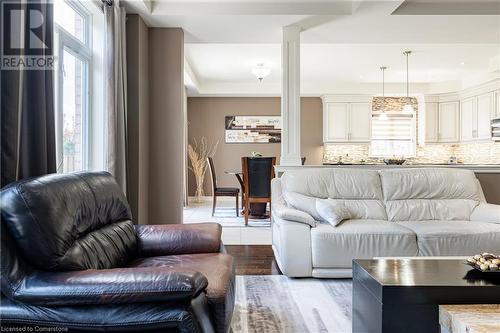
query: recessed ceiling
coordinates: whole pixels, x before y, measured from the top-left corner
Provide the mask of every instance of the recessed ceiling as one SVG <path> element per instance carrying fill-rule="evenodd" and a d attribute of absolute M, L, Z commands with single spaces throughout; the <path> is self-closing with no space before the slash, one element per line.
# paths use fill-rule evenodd
<path fill-rule="evenodd" d="M 410 60 L 410 81 L 414 84 L 427 84 L 449 82 L 457 82 L 480 75 L 485 76 L 497 70 L 495 59 L 498 54 L 498 45 L 491 44 L 318 44 L 304 44 L 301 48 L 301 79 L 302 91 L 307 94 L 333 93 L 342 85 L 352 87 L 356 84 L 378 84 L 381 80 L 380 66 L 387 66 L 386 75 L 386 83 L 404 83 L 406 79 L 404 50 L 413 50 Z M 199 80 L 201 93 L 206 89 L 206 93 L 214 93 L 213 88 L 218 86 L 222 93 L 252 92 L 257 93 L 265 87 L 274 93 L 279 93 L 281 67 L 280 44 L 185 44 L 185 57 Z M 261 62 L 271 69 L 271 74 L 261 83 L 252 75 L 251 69 Z M 332 92 L 327 88 L 332 86 Z"/>
<path fill-rule="evenodd" d="M 440 84 L 441 89 L 452 90 L 481 77 L 487 77 L 500 69 L 500 15 L 454 15 L 453 4 L 446 0 L 430 2 L 441 5 L 439 15 L 429 15 L 429 1 L 412 0 L 366 1 L 244 0 L 227 0 L 223 2 L 215 0 L 175 0 L 171 1 L 125 1 L 131 12 L 140 12 L 149 26 L 158 27 L 182 27 L 185 34 L 185 53 L 187 61 L 198 84 L 198 93 L 204 95 L 280 94 L 280 44 L 283 25 L 299 25 L 304 29 L 301 35 L 301 87 L 303 93 L 313 95 L 340 91 L 354 93 L 359 85 L 370 85 L 372 90 L 378 89 L 381 65 L 389 66 L 386 75 L 388 83 L 400 86 L 404 79 L 405 61 L 402 51 L 409 49 L 414 51 L 410 59 L 410 80 L 415 85 Z M 260 62 L 272 68 L 271 74 L 260 84 L 251 73 L 251 68 Z M 496 0 L 481 1 L 490 6 L 500 2 Z M 445 89 L 442 83 L 451 83 Z M 479 4 L 474 8 L 487 8 Z M 418 11 L 425 11 L 425 15 L 420 15 Z"/>

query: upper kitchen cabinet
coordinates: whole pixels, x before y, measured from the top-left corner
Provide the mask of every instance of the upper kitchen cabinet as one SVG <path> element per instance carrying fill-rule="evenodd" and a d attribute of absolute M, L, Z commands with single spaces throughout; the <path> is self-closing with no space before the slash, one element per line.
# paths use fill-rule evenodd
<path fill-rule="evenodd" d="M 327 143 L 336 143 L 349 142 L 353 143 L 360 142 L 369 142 L 371 135 L 371 103 L 367 102 L 331 102 L 324 99 L 323 110 L 323 141 Z"/>
<path fill-rule="evenodd" d="M 324 105 L 323 118 L 323 142 L 332 142 L 339 141 L 343 142 L 348 141 L 349 125 L 349 114 L 350 112 L 348 103 L 327 103 Z"/>
<path fill-rule="evenodd" d="M 476 98 L 472 97 L 461 101 L 460 114 L 460 141 L 470 141 L 475 140 L 476 136 L 477 122 L 477 111 Z"/>
<path fill-rule="evenodd" d="M 495 97 L 496 105 L 494 114 L 492 118 L 495 119 L 496 119 L 500 118 L 500 90 L 498 90 L 494 93 L 495 95 Z"/>
<path fill-rule="evenodd" d="M 491 92 L 461 100 L 460 121 L 460 140 L 465 141 L 486 140 L 491 138 L 491 119 L 494 118 L 495 112 L 495 94 Z"/>
<path fill-rule="evenodd" d="M 438 142 L 459 142 L 459 128 L 460 126 L 459 121 L 460 117 L 459 112 L 459 102 L 445 102 L 439 103 L 438 112 Z"/>
<path fill-rule="evenodd" d="M 426 118 L 425 116 L 426 131 L 425 129 L 426 134 L 425 141 L 430 143 L 434 142 L 438 142 L 438 134 L 439 130 L 438 125 L 438 102 L 425 102 L 426 110 Z"/>
<path fill-rule="evenodd" d="M 477 118 L 476 135 L 476 139 L 491 139 L 491 119 L 493 119 L 495 114 L 495 94 L 492 92 L 484 94 L 477 97 Z"/>
<path fill-rule="evenodd" d="M 371 116 L 372 112 L 371 107 L 371 103 L 350 103 L 350 110 L 349 127 L 350 129 L 348 137 L 350 142 L 365 142 L 370 141 L 371 135 Z"/>
<path fill-rule="evenodd" d="M 449 102 L 425 102 L 426 110 L 425 124 L 426 142 L 429 143 L 437 143 L 458 142 L 460 135 L 460 124 L 459 122 L 460 116 L 459 112 L 460 108 L 459 102 L 453 101 Z"/>

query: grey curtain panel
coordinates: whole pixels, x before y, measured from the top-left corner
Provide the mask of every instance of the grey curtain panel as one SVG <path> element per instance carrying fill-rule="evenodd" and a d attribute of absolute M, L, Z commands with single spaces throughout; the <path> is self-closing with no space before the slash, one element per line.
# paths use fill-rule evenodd
<path fill-rule="evenodd" d="M 1 96 L 0 100 L 1 108 L 1 187 L 17 180 L 55 172 L 56 166 L 54 99 L 53 70 L 49 69 L 1 69 Z M 24 28 L 12 29 L 7 40 L 3 40 L 11 45 L 20 45 L 20 41 L 29 40 L 30 29 L 28 16 L 30 8 L 38 11 L 43 15 L 44 23 L 37 32 L 38 38 L 49 47 L 40 51 L 42 56 L 52 56 L 53 36 L 53 9 L 51 4 L 46 1 L 33 1 L 22 3 L 20 2 L 23 19 L 12 20 L 14 25 L 17 21 L 20 25 L 24 22 Z M 21 48 L 19 52 L 25 54 L 26 50 Z"/>
<path fill-rule="evenodd" d="M 124 9 L 119 7 L 118 1 L 113 1 L 112 3 L 104 2 L 105 24 L 105 48 L 104 52 L 105 56 L 105 103 L 107 115 L 107 160 L 106 158 L 107 169 L 114 177 L 125 193 L 127 193 L 126 178 L 127 180 L 127 134 L 126 132 L 127 124 L 126 75 L 126 14 Z"/>

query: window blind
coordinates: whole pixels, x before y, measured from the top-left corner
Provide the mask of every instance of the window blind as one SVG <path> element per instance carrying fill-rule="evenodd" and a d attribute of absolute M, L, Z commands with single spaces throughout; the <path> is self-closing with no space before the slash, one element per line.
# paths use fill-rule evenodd
<path fill-rule="evenodd" d="M 395 114 L 391 113 L 387 113 L 387 119 L 381 120 L 378 113 L 374 113 L 372 116 L 372 136 L 370 148 L 370 155 L 378 157 L 407 156 L 415 156 L 415 139 L 414 118 L 412 114 L 403 114 L 399 113 Z"/>

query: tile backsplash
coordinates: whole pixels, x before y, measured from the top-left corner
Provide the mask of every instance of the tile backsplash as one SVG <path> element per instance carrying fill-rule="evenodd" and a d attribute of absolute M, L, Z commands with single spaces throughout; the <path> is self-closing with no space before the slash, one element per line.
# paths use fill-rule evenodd
<path fill-rule="evenodd" d="M 458 158 L 458 163 L 469 164 L 500 164 L 500 142 L 495 142 L 490 142 L 461 143 L 457 144 L 428 144 L 424 146 L 417 146 L 417 157 L 407 158 L 406 164 L 429 164 L 433 163 L 440 164 L 447 163 L 450 156 L 454 156 Z M 382 163 L 384 159 L 369 157 L 369 144 L 324 144 L 323 163 L 337 163 L 341 155 L 343 163 Z"/>

